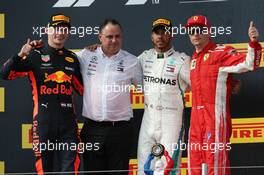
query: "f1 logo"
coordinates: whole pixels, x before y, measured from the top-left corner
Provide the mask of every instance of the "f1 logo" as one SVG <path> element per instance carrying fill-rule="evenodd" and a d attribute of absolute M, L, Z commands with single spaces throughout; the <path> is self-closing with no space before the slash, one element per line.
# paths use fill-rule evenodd
<path fill-rule="evenodd" d="M 53 7 L 72 7 L 70 6 L 77 7 L 88 7 L 96 0 L 58 0 L 57 3 L 54 4 Z"/>
<path fill-rule="evenodd" d="M 124 5 L 142 5 L 146 3 L 148 1 L 146 0 L 130 0 Z"/>
<path fill-rule="evenodd" d="M 0 38 L 4 38 L 5 36 L 5 14 L 0 14 Z"/>
<path fill-rule="evenodd" d="M 94 0 L 59 0 L 52 6 L 55 7 L 87 7 L 92 6 L 90 5 L 96 1 Z M 146 0 L 128 0 L 126 4 L 124 5 L 142 5 L 146 3 L 148 1 Z M 154 0 L 156 1 L 158 0 Z"/>

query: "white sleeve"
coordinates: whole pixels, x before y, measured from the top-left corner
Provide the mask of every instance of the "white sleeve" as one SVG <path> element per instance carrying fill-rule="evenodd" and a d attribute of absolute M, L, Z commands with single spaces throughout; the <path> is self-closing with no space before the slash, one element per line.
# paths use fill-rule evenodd
<path fill-rule="evenodd" d="M 82 59 L 83 55 L 84 49 L 81 50 L 77 52 L 74 53 L 76 54 L 79 61 L 80 63 L 81 61 L 83 58 Z"/>
<path fill-rule="evenodd" d="M 138 57 L 139 63 L 143 69 L 143 64 L 145 52 L 142 52 Z"/>
<path fill-rule="evenodd" d="M 143 83 L 143 73 L 141 65 L 139 60 L 137 60 L 137 64 L 136 62 L 133 74 L 133 84 L 136 86 L 141 85 L 142 87 Z"/>
<path fill-rule="evenodd" d="M 85 49 L 83 49 L 77 52 L 74 53 L 76 54 L 80 64 L 80 68 L 82 71 L 85 63 L 84 61 L 85 57 L 84 55 Z"/>
<path fill-rule="evenodd" d="M 221 68 L 219 69 L 221 72 L 232 73 L 241 73 L 254 70 L 255 69 L 259 66 L 261 58 L 261 45 L 257 42 L 250 42 L 248 46 L 248 51 L 246 55 L 245 57 L 245 55 L 238 52 L 233 48 L 231 47 L 226 47 L 225 51 L 223 52 L 224 54 L 220 57 L 221 59 Z"/>
<path fill-rule="evenodd" d="M 190 86 L 190 57 L 186 55 L 185 58 L 184 63 L 181 69 L 180 75 L 182 79 L 183 79 L 186 84 Z"/>

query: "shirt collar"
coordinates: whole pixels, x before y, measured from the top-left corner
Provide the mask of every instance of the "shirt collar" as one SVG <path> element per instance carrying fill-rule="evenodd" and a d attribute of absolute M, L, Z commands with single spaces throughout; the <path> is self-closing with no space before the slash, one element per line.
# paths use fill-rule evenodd
<path fill-rule="evenodd" d="M 216 44 L 211 41 L 204 47 L 204 48 L 201 52 L 197 52 L 195 49 L 193 56 L 194 58 L 200 55 L 200 54 L 204 54 L 205 53 L 209 51 L 207 50 L 210 50 L 216 47 Z"/>
<path fill-rule="evenodd" d="M 166 58 L 170 56 L 174 53 L 174 48 L 172 47 L 167 51 L 162 53 L 158 53 L 155 49 L 154 52 L 157 58 Z"/>
<path fill-rule="evenodd" d="M 58 49 L 51 47 L 48 43 L 46 46 L 48 52 L 54 53 L 59 55 L 63 55 L 65 51 L 65 48 L 64 47 L 60 49 Z"/>
<path fill-rule="evenodd" d="M 98 53 L 103 57 L 101 58 L 114 59 L 115 59 L 119 57 L 121 53 L 121 49 L 119 50 L 117 54 L 113 55 L 110 57 L 106 56 L 103 51 L 101 47 L 98 48 Z"/>

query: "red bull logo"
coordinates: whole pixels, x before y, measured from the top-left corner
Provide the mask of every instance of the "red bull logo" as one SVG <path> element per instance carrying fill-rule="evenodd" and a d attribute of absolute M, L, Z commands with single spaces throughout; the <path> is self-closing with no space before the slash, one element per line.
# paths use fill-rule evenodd
<path fill-rule="evenodd" d="M 34 147 L 34 151 L 36 156 L 40 156 L 40 154 L 41 154 L 37 145 L 38 145 L 40 141 L 39 138 L 38 134 L 37 133 L 38 122 L 37 121 L 33 121 L 32 132 L 32 140 Z"/>
<path fill-rule="evenodd" d="M 71 83 L 72 77 L 72 75 L 69 76 L 62 71 L 58 71 L 49 75 L 46 72 L 45 74 L 45 78 L 44 82 L 52 81 L 53 82 L 62 83 L 66 82 Z"/>
<path fill-rule="evenodd" d="M 72 87 L 68 88 L 64 85 L 57 84 L 56 86 L 52 88 L 50 87 L 48 87 L 45 85 L 40 86 L 40 94 L 43 95 L 61 94 L 72 95 L 73 90 Z"/>

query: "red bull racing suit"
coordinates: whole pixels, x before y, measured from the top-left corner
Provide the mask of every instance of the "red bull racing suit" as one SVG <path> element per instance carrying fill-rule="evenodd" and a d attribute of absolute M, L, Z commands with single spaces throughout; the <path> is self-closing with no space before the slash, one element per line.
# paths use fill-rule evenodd
<path fill-rule="evenodd" d="M 74 146 L 78 146 L 79 140 L 77 123 L 72 101 L 73 89 L 74 89 L 80 94 L 82 94 L 83 89 L 81 76 L 79 68 L 79 63 L 74 53 L 64 48 L 57 50 L 49 46 L 48 46 L 36 49 L 33 49 L 29 55 L 24 59 L 16 55 L 6 61 L 6 62 L 1 68 L 1 77 L 7 80 L 11 80 L 17 77 L 28 76 L 31 82 L 34 106 L 33 115 L 32 137 L 33 141 L 33 148 L 36 158 L 36 169 L 39 175 L 49 172 L 57 171 L 58 172 L 71 171 L 77 173 L 79 165 L 79 157 L 77 153 L 77 149 L 73 150 Z"/>

